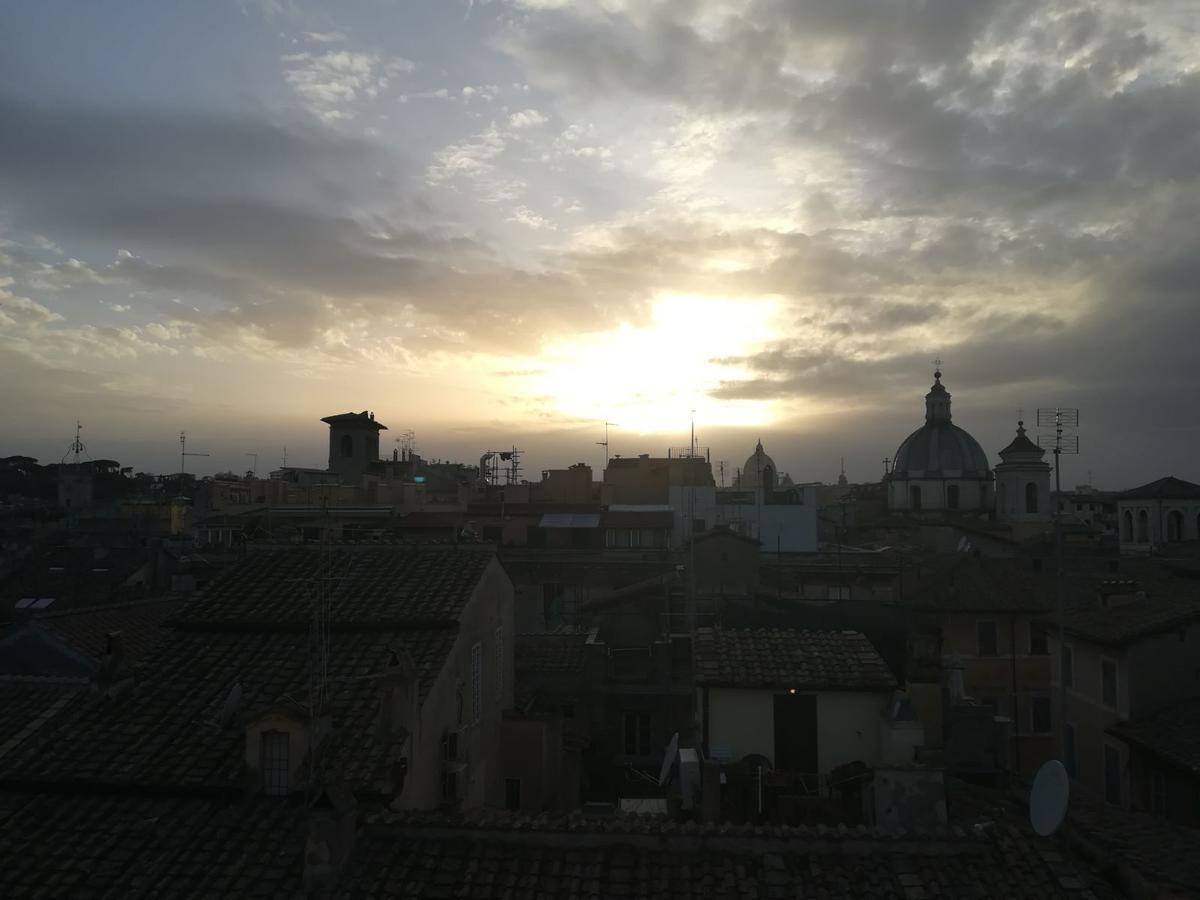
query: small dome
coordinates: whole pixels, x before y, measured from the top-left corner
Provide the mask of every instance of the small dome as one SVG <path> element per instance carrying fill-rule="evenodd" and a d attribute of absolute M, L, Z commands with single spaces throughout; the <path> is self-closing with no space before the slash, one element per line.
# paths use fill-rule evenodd
<path fill-rule="evenodd" d="M 738 486 L 743 489 L 764 487 L 770 490 L 776 488 L 778 473 L 778 469 L 773 459 L 764 450 L 760 439 L 756 445 L 754 453 L 747 459 L 740 476 Z"/>

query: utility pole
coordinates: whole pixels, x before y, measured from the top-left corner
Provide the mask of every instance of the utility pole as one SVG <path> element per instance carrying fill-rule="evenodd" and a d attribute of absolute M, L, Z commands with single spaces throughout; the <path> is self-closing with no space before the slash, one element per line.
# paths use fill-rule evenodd
<path fill-rule="evenodd" d="M 1079 408 L 1037 408 L 1038 427 L 1053 427 L 1055 434 L 1047 436 L 1039 435 L 1038 445 L 1051 444 L 1054 457 L 1055 485 L 1053 512 L 1056 563 L 1055 584 L 1057 625 L 1059 645 L 1059 705 L 1058 744 L 1062 761 L 1068 764 L 1065 741 L 1067 708 L 1067 695 L 1064 666 L 1065 652 L 1065 629 L 1064 570 L 1061 501 L 1061 458 L 1063 454 L 1079 454 L 1079 435 L 1065 435 L 1064 430 L 1068 428 L 1077 428 L 1079 423 Z"/>

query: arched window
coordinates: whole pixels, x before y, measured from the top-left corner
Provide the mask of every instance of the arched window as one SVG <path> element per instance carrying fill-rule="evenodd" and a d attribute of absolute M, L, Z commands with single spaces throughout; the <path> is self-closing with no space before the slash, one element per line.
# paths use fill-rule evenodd
<path fill-rule="evenodd" d="M 1133 513 L 1127 509 L 1123 514 L 1122 523 L 1122 540 L 1126 542 L 1132 542 L 1134 537 L 1133 518 Z"/>
<path fill-rule="evenodd" d="M 353 456 L 353 440 L 351 435 L 346 434 L 341 437 L 340 444 L 340 450 L 342 457 L 349 458 Z"/>
<path fill-rule="evenodd" d="M 1038 491 L 1036 483 L 1030 482 L 1025 485 L 1025 512 L 1031 514 L 1036 514 L 1038 511 Z"/>
<path fill-rule="evenodd" d="M 1144 544 L 1149 542 L 1148 528 L 1149 524 L 1148 513 L 1143 509 L 1138 511 L 1137 522 L 1137 542 Z"/>
<path fill-rule="evenodd" d="M 946 503 L 948 509 L 955 510 L 959 508 L 959 485 L 947 485 L 946 492 Z"/>
<path fill-rule="evenodd" d="M 921 510 L 921 489 L 919 485 L 914 485 L 910 487 L 910 507 L 914 510 Z"/>
<path fill-rule="evenodd" d="M 1172 510 L 1168 513 L 1167 520 L 1167 541 L 1172 542 L 1177 542 L 1182 540 L 1183 536 L 1183 513 L 1178 510 Z"/>

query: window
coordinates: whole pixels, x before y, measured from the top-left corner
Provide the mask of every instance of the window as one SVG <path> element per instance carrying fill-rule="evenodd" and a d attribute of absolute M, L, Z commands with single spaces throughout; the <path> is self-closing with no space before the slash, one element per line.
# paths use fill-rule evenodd
<path fill-rule="evenodd" d="M 457 762 L 459 759 L 459 746 L 458 742 L 459 734 L 455 731 L 448 731 L 443 734 L 441 745 L 442 757 L 443 762 Z"/>
<path fill-rule="evenodd" d="M 959 508 L 959 485 L 949 485 L 946 490 L 946 500 L 948 509 L 955 510 Z"/>
<path fill-rule="evenodd" d="M 1149 521 L 1147 511 L 1143 509 L 1138 512 L 1137 523 L 1137 543 L 1149 543 L 1148 530 L 1149 532 Z"/>
<path fill-rule="evenodd" d="M 692 534 L 699 534 L 705 531 L 706 525 L 705 519 L 701 518 L 692 520 Z"/>
<path fill-rule="evenodd" d="M 1038 512 L 1038 492 L 1036 483 L 1030 482 L 1025 485 L 1025 512 L 1032 514 Z"/>
<path fill-rule="evenodd" d="M 1121 805 L 1121 784 L 1120 753 L 1118 749 L 1106 744 L 1104 748 L 1104 786 L 1106 802 L 1115 805 Z"/>
<path fill-rule="evenodd" d="M 290 738 L 288 732 L 268 731 L 261 734 L 261 767 L 264 793 L 272 795 L 286 795 L 289 791 L 290 768 L 289 763 Z"/>
<path fill-rule="evenodd" d="M 1048 642 L 1048 638 L 1045 625 L 1041 623 L 1031 622 L 1029 625 L 1029 649 L 1030 655 L 1048 655 L 1049 651 Z"/>
<path fill-rule="evenodd" d="M 977 622 L 978 648 L 978 655 L 982 657 L 987 656 L 998 656 L 998 646 L 997 623 L 989 620 Z"/>
<path fill-rule="evenodd" d="M 1183 530 L 1183 514 L 1178 510 L 1171 510 L 1167 516 L 1167 540 L 1170 542 L 1177 542 L 1182 540 Z"/>
<path fill-rule="evenodd" d="M 635 756 L 644 757 L 650 755 L 650 717 L 648 713 L 642 712 L 626 712 L 624 718 L 624 752 L 626 756 Z"/>
<path fill-rule="evenodd" d="M 919 485 L 914 485 L 910 487 L 910 507 L 914 510 L 921 510 L 921 489 Z"/>
<path fill-rule="evenodd" d="M 561 714 L 563 719 L 573 719 L 575 715 L 575 709 L 573 704 L 565 704 L 561 706 Z"/>
<path fill-rule="evenodd" d="M 441 775 L 441 792 L 443 802 L 452 803 L 458 801 L 458 773 L 455 771 L 443 771 Z"/>
<path fill-rule="evenodd" d="M 1047 734 L 1052 731 L 1051 710 L 1050 698 L 1048 694 L 1035 694 L 1030 697 L 1031 709 L 1031 733 L 1036 734 Z"/>
<path fill-rule="evenodd" d="M 1062 670 L 1061 676 L 1065 687 L 1073 687 L 1073 651 L 1071 646 L 1064 644 L 1062 648 L 1061 666 Z"/>
<path fill-rule="evenodd" d="M 1063 762 L 1069 776 L 1074 779 L 1077 770 L 1076 765 L 1075 734 L 1074 724 L 1066 723 L 1064 727 L 1064 735 Z"/>
<path fill-rule="evenodd" d="M 1123 514 L 1122 519 L 1122 540 L 1129 542 L 1133 542 L 1133 515 L 1131 511 L 1126 510 Z"/>
<path fill-rule="evenodd" d="M 1167 790 L 1165 773 L 1160 769 L 1155 768 L 1151 773 L 1151 812 L 1156 815 L 1166 816 L 1167 811 Z"/>
<path fill-rule="evenodd" d="M 512 811 L 519 811 L 521 808 L 521 780 L 508 777 L 505 781 L 505 809 Z"/>
<path fill-rule="evenodd" d="M 502 700 L 503 696 L 504 674 L 505 669 L 504 646 L 504 635 L 502 627 L 496 627 L 495 632 L 496 676 L 496 694 L 497 698 Z"/>
<path fill-rule="evenodd" d="M 353 440 L 351 435 L 345 433 L 340 440 L 340 450 L 342 458 L 349 458 L 353 456 Z"/>
<path fill-rule="evenodd" d="M 1076 512 L 1078 512 L 1082 511 L 1082 503 L 1077 503 L 1076 502 L 1075 507 Z"/>
<path fill-rule="evenodd" d="M 1117 664 L 1111 660 L 1102 660 L 1101 665 L 1102 687 L 1102 698 L 1104 705 L 1116 708 L 1118 695 L 1117 682 Z"/>
<path fill-rule="evenodd" d="M 473 724 L 479 723 L 482 713 L 482 646 L 479 642 L 471 647 L 471 720 Z"/>

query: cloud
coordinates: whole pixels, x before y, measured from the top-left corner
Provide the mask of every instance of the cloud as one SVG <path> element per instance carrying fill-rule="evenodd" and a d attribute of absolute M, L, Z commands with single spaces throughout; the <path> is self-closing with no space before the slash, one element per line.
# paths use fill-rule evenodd
<path fill-rule="evenodd" d="M 310 112 L 323 121 L 330 122 L 352 118 L 354 114 L 353 104 L 360 99 L 373 99 L 398 75 L 412 72 L 416 67 L 412 61 L 398 57 L 384 60 L 379 54 L 339 50 L 320 53 L 303 52 L 285 55 L 281 60 L 286 64 L 285 79 Z"/>
<path fill-rule="evenodd" d="M 547 117 L 542 113 L 535 109 L 525 109 L 512 113 L 509 117 L 509 123 L 510 127 L 517 129 L 529 128 L 544 124 L 548 121 Z"/>

